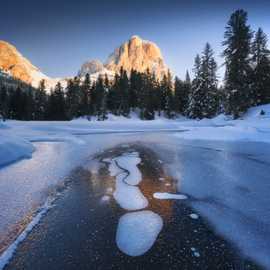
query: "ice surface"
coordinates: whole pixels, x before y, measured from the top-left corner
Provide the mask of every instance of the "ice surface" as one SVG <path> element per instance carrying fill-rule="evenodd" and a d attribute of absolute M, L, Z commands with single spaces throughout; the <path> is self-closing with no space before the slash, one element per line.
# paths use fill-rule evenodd
<path fill-rule="evenodd" d="M 178 143 L 164 143 L 164 147 L 155 147 L 157 152 L 167 161 L 166 165 L 171 175 L 178 180 L 178 192 L 182 192 L 193 200 L 188 201 L 202 218 L 206 218 L 218 233 L 236 246 L 245 256 L 249 257 L 267 269 L 270 268 L 270 259 L 269 255 L 270 245 L 270 184 L 269 179 L 270 149 L 269 144 L 254 142 L 216 142 L 203 140 L 201 141 L 182 141 Z"/>
<path fill-rule="evenodd" d="M 27 236 L 32 230 L 39 222 L 43 216 L 52 206 L 53 201 L 49 200 L 46 201 L 46 202 L 35 217 L 32 220 L 23 231 L 9 247 L 1 254 L 0 259 L 0 270 L 4 269 L 4 268 L 9 262 L 16 250 L 18 246 Z"/>
<path fill-rule="evenodd" d="M 153 194 L 153 197 L 157 199 L 174 199 L 183 200 L 187 199 L 187 196 L 182 194 L 175 194 L 163 192 L 157 192 Z"/>
<path fill-rule="evenodd" d="M 156 240 L 163 226 L 163 222 L 160 216 L 156 214 L 151 211 L 139 211 L 125 214 L 120 218 L 117 230 L 116 238 L 116 242 L 119 249 L 124 253 L 130 256 L 139 256 L 147 252 L 152 246 Z"/>
<path fill-rule="evenodd" d="M 116 117 L 112 121 L 102 122 L 90 122 L 86 120 L 78 120 L 67 122 L 43 122 L 5 121 L 5 128 L 0 127 L 0 164 L 7 164 L 22 158 L 28 158 L 0 169 L 0 216 L 6 218 L 0 218 L 0 232 L 5 233 L 13 225 L 24 217 L 27 213 L 37 209 L 47 197 L 51 187 L 55 186 L 63 176 L 67 175 L 71 169 L 81 164 L 84 159 L 99 151 L 121 144 L 133 143 L 137 141 L 151 148 L 158 154 L 172 177 L 178 180 L 178 192 L 182 192 L 195 199 L 189 201 L 202 218 L 207 218 L 215 228 L 217 232 L 237 246 L 241 252 L 269 268 L 270 262 L 269 252 L 270 248 L 270 202 L 269 198 L 270 190 L 269 179 L 270 149 L 269 145 L 270 139 L 270 104 L 252 108 L 240 120 L 231 120 L 228 116 L 221 115 L 213 119 L 204 119 L 200 121 L 190 120 L 184 118 L 173 120 L 158 119 L 153 121 L 142 121 L 134 119 L 120 119 Z M 113 167 L 117 169 L 114 174 L 123 173 L 120 169 Z M 9 154 L 2 154 L 9 150 Z"/>

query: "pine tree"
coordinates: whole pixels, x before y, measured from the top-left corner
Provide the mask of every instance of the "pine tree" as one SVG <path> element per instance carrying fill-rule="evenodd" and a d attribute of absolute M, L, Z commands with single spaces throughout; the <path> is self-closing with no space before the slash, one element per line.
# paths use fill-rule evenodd
<path fill-rule="evenodd" d="M 195 58 L 193 71 L 194 73 L 194 79 L 192 83 L 191 91 L 189 96 L 188 107 L 186 111 L 187 116 L 191 117 L 192 118 L 201 118 L 202 116 L 202 110 L 200 101 L 201 101 L 203 97 L 203 92 L 202 94 L 200 86 L 201 82 L 201 59 L 199 55 L 197 54 Z"/>
<path fill-rule="evenodd" d="M 54 91 L 51 91 L 48 102 L 48 107 L 47 118 L 50 120 L 66 120 L 67 118 L 65 108 L 66 108 L 65 103 L 65 99 L 63 89 L 60 82 L 58 82 L 55 87 Z"/>
<path fill-rule="evenodd" d="M 217 112 L 219 104 L 218 99 L 217 84 L 217 80 L 216 73 L 217 65 L 214 59 L 213 54 L 214 54 L 209 43 L 207 43 L 201 57 L 199 55 L 195 59 L 195 65 L 194 70 L 195 74 L 195 78 L 192 84 L 192 90 L 190 94 L 188 111 L 188 115 L 193 118 L 197 118 L 210 117 L 214 116 Z"/>
<path fill-rule="evenodd" d="M 138 108 L 138 100 L 139 92 L 141 88 L 140 76 L 136 70 L 132 69 L 130 75 L 130 82 L 129 99 L 129 107 L 134 110 L 137 106 Z"/>
<path fill-rule="evenodd" d="M 188 69 L 186 72 L 185 83 L 190 85 L 191 83 L 190 75 L 189 74 Z"/>
<path fill-rule="evenodd" d="M 175 111 L 178 113 L 184 114 L 187 108 L 188 104 L 188 99 L 190 92 L 190 83 L 189 79 L 183 82 L 177 77 L 176 76 L 174 83 L 175 101 Z"/>
<path fill-rule="evenodd" d="M 129 80 L 127 74 L 127 72 L 121 66 L 120 73 L 119 83 L 120 99 L 120 103 L 119 112 L 124 116 L 128 116 L 130 112 L 129 103 Z"/>
<path fill-rule="evenodd" d="M 164 110 L 165 114 L 169 119 L 174 117 L 174 112 L 173 114 L 174 106 L 174 100 L 172 82 L 172 77 L 170 71 L 168 71 L 167 75 L 164 76 L 162 81 L 161 82 L 161 87 L 163 88 L 164 98 Z"/>
<path fill-rule="evenodd" d="M 3 85 L 0 89 L 0 114 L 3 120 L 5 120 L 8 116 L 8 108 L 9 98 L 7 88 Z"/>
<path fill-rule="evenodd" d="M 25 120 L 25 112 L 26 100 L 25 95 L 22 90 L 20 86 L 18 86 L 14 92 L 13 90 L 11 95 L 10 102 L 10 114 L 12 119 L 23 120 Z"/>
<path fill-rule="evenodd" d="M 270 102 L 270 52 L 267 47 L 267 36 L 260 27 L 255 35 L 254 41 L 253 41 L 251 49 L 252 55 L 252 60 L 254 68 L 253 72 L 252 83 L 252 97 L 253 101 L 252 104 L 255 105 L 265 104 Z"/>
<path fill-rule="evenodd" d="M 80 105 L 81 98 L 81 94 L 80 79 L 77 77 L 73 78 L 75 79 L 70 79 L 68 82 L 66 94 L 66 104 L 67 108 L 66 109 L 68 118 L 70 119 L 81 116 L 82 115 Z"/>
<path fill-rule="evenodd" d="M 95 96 L 96 110 L 96 114 L 98 118 L 99 122 L 101 119 L 102 121 L 106 119 L 107 117 L 107 102 L 106 97 L 107 93 L 106 90 L 102 76 L 99 76 L 97 82 L 96 81 Z"/>
<path fill-rule="evenodd" d="M 45 119 L 45 115 L 47 103 L 47 95 L 45 90 L 46 88 L 45 84 L 45 80 L 42 80 L 39 85 L 39 86 L 35 92 L 35 101 L 34 99 L 35 106 L 34 119 L 39 120 L 43 120 Z"/>
<path fill-rule="evenodd" d="M 251 69 L 249 63 L 250 46 L 252 35 L 249 24 L 247 26 L 247 13 L 243 10 L 236 10 L 231 16 L 226 27 L 224 38 L 223 46 L 226 46 L 223 54 L 225 58 L 226 69 L 225 78 L 226 104 L 226 112 L 233 115 L 235 119 L 240 116 L 251 105 L 250 96 L 251 87 L 250 80 Z"/>
<path fill-rule="evenodd" d="M 201 88 L 204 95 L 202 102 L 202 113 L 203 117 L 212 117 L 216 115 L 218 110 L 219 103 L 218 99 L 217 86 L 217 77 L 216 75 L 217 65 L 213 56 L 215 54 L 214 53 L 209 43 L 207 43 L 204 50 L 202 57 L 202 65 L 201 76 L 202 81 L 200 85 Z"/>
<path fill-rule="evenodd" d="M 154 105 L 155 99 L 154 101 L 155 83 L 156 79 L 154 74 L 151 74 L 149 69 L 148 68 L 146 72 L 143 76 L 143 83 L 141 100 L 142 104 L 141 105 L 141 109 L 140 113 L 141 119 L 152 120 L 154 119 L 155 115 L 154 109 Z"/>
<path fill-rule="evenodd" d="M 89 74 L 87 73 L 85 76 L 84 80 L 80 88 L 81 90 L 81 103 L 80 101 L 81 111 L 83 116 L 87 116 L 89 118 L 92 113 L 93 113 L 92 102 L 92 95 L 91 82 Z"/>

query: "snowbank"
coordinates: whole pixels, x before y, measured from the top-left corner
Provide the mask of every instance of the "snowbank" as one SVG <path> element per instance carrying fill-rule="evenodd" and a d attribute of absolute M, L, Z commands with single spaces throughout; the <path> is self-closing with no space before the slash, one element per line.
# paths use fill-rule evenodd
<path fill-rule="evenodd" d="M 8 136 L 10 137 L 2 136 L 0 133 L 0 167 L 4 166 L 18 160 L 25 158 L 31 158 L 34 150 L 34 146 L 29 142 L 25 140 L 15 136 L 13 137 Z"/>

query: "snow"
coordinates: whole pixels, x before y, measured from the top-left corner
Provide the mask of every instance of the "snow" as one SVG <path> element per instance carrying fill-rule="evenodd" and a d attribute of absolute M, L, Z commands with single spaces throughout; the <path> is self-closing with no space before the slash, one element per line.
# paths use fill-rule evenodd
<path fill-rule="evenodd" d="M 174 199 L 183 200 L 187 199 L 187 196 L 182 194 L 175 194 L 163 192 L 157 192 L 153 194 L 153 197 L 157 199 L 163 199 L 161 200 L 168 199 Z"/>
<path fill-rule="evenodd" d="M 25 158 L 31 158 L 34 150 L 34 146 L 28 141 L 20 138 L 16 136 L 9 136 L 7 137 L 0 134 L 0 168 L 15 161 Z"/>
<path fill-rule="evenodd" d="M 124 215 L 120 218 L 119 223 L 117 228 L 116 241 L 118 248 L 124 253 L 130 256 L 138 256 L 142 255 L 148 251 L 152 247 L 158 236 L 163 226 L 163 222 L 160 216 L 156 214 L 151 211 L 140 211 L 138 212 L 128 213 Z"/>

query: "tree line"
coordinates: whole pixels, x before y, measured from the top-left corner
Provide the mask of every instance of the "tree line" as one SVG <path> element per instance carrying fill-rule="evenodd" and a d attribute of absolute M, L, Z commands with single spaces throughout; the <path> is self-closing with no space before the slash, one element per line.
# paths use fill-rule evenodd
<path fill-rule="evenodd" d="M 223 56 L 225 60 L 225 77 L 220 87 L 218 83 L 217 72 L 217 63 L 214 57 L 214 53 L 209 43 L 206 43 L 204 50 L 195 57 L 192 81 L 187 71 L 184 81 L 177 77 L 173 78 L 169 70 L 160 81 L 148 70 L 143 73 L 132 70 L 129 75 L 125 70 L 121 69 L 119 74 L 115 74 L 114 80 L 109 80 L 107 76 L 99 76 L 96 81 L 91 81 L 88 74 L 82 79 L 78 77 L 69 80 L 65 88 L 59 83 L 48 94 L 45 90 L 45 82 L 41 81 L 37 89 L 23 86 L 9 87 L 0 81 L 0 112 L 5 118 L 23 120 L 68 120 L 80 117 L 86 117 L 90 119 L 93 115 L 99 120 L 106 120 L 108 113 L 129 117 L 131 111 L 138 111 L 141 119 L 152 120 L 157 115 L 163 115 L 168 118 L 174 118 L 179 114 L 196 119 L 209 118 L 221 113 L 226 113 L 238 119 L 249 107 L 263 104 L 270 103 L 270 52 L 267 47 L 267 36 L 260 27 L 255 34 L 247 23 L 248 15 L 244 10 L 237 10 L 231 16 L 225 28 L 224 40 L 222 44 L 224 47 Z"/>

